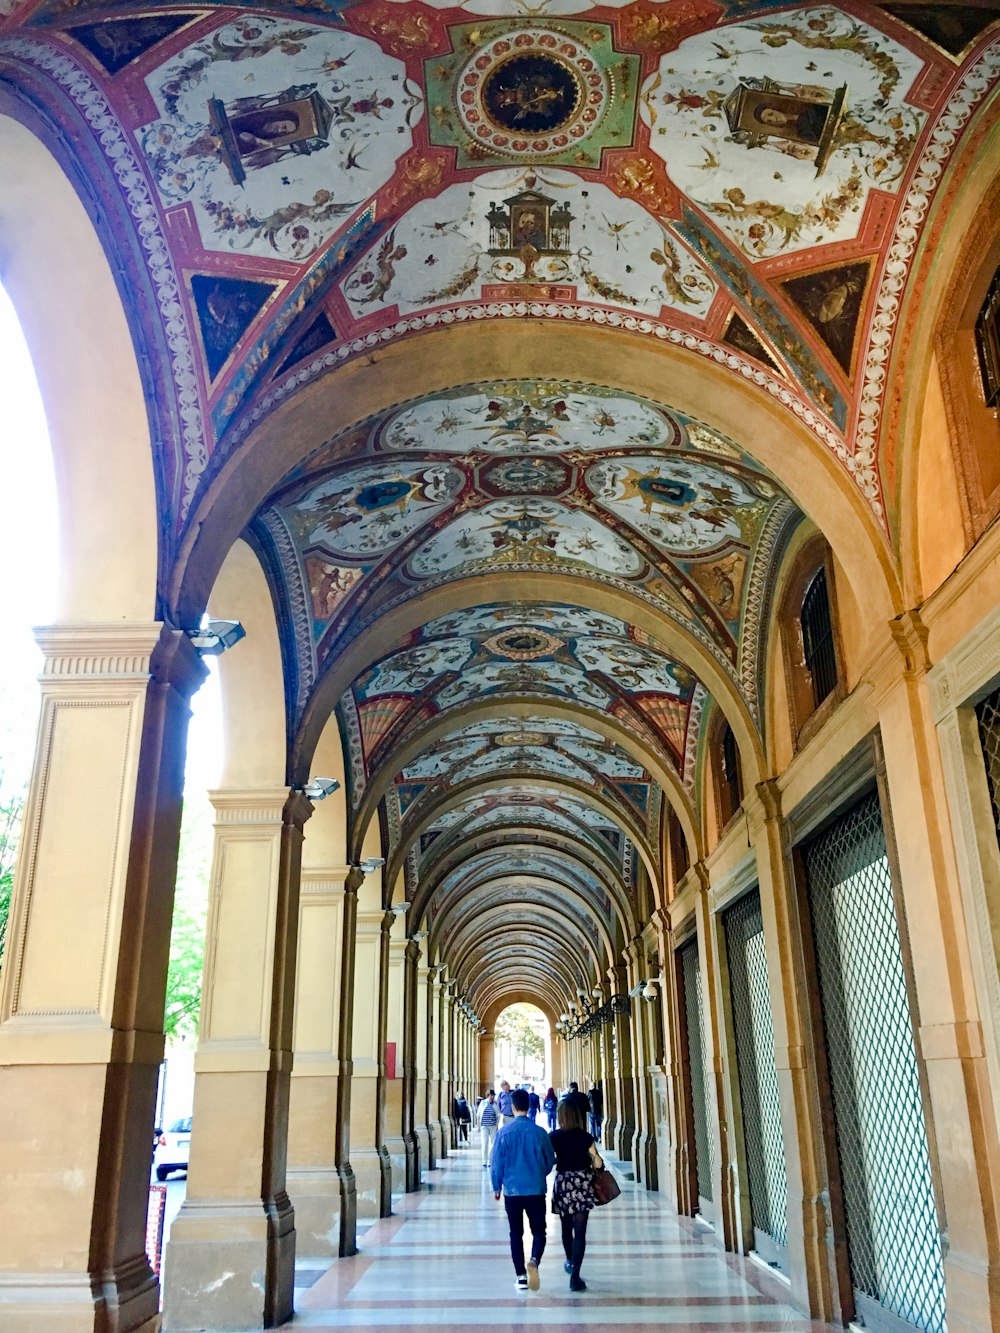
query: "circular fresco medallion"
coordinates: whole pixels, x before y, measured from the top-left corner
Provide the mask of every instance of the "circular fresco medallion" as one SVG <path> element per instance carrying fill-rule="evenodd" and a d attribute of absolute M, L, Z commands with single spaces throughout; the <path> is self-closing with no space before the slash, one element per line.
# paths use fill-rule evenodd
<path fill-rule="evenodd" d="M 503 630 L 484 641 L 484 647 L 493 654 L 513 661 L 525 661 L 551 655 L 563 647 L 562 641 L 554 636 L 533 627 L 517 627 Z"/>
<path fill-rule="evenodd" d="M 457 105 L 464 127 L 472 139 L 499 153 L 513 157 L 536 156 L 562 152 L 588 135 L 601 119 L 608 104 L 610 88 L 607 76 L 586 48 L 565 34 L 539 29 L 530 29 L 497 37 L 478 50 L 458 76 Z"/>

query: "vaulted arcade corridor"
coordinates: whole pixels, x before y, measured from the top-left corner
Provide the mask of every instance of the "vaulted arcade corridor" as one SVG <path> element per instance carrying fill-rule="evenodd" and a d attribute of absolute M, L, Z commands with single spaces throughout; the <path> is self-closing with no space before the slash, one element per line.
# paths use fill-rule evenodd
<path fill-rule="evenodd" d="M 789 1306 L 787 1287 L 754 1261 L 723 1255 L 690 1220 L 677 1217 L 658 1195 L 624 1183 L 623 1195 L 591 1220 L 585 1262 L 587 1294 L 568 1295 L 557 1219 L 550 1217 L 547 1249 L 540 1268 L 541 1291 L 527 1295 L 513 1291 L 504 1215 L 479 1167 L 476 1145 L 455 1151 L 427 1178 L 428 1189 L 404 1198 L 395 1214 L 365 1231 L 358 1256 L 338 1263 L 320 1277 L 307 1270 L 291 1329 L 330 1330 L 339 1328 L 406 1329 L 413 1333 L 456 1333 L 485 1323 L 497 1333 L 516 1333 L 525 1326 L 559 1330 L 587 1329 L 592 1333 L 617 1333 L 627 1326 L 747 1333 L 818 1333 L 827 1326 L 806 1320 Z"/>
<path fill-rule="evenodd" d="M 41 712 L 0 975 L 0 1331 L 17 1333 L 181 1333 L 282 1327 L 296 1313 L 296 1265 L 324 1266 L 337 1318 L 407 1277 L 399 1243 L 356 1260 L 358 1233 L 393 1237 L 394 1211 L 452 1243 L 483 1217 L 453 1114 L 500 1079 L 500 1016 L 515 1002 L 538 1007 L 552 1085 L 601 1086 L 601 1141 L 634 1180 L 627 1204 L 597 1223 L 646 1235 L 642 1282 L 775 1271 L 787 1318 L 895 1332 L 984 1333 L 1000 1323 L 1000 21 L 993 0 L 799 3 L 747 0 L 0 0 L 0 280 L 19 314 L 45 406 L 58 491 L 60 588 L 53 622 L 39 627 Z M 217 655 L 224 732 L 214 815 L 186 1194 L 155 1272 L 146 1228 L 190 707 Z M 493 1298 L 464 1274 L 464 1322 L 488 1322 Z M 609 1270 L 581 1321 L 615 1307 Z M 52 535 L 36 524 L 15 579 Z"/>

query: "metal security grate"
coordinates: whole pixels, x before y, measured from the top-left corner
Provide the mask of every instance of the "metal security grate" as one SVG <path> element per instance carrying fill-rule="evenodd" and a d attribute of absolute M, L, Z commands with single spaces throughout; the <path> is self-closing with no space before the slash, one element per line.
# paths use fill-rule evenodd
<path fill-rule="evenodd" d="M 804 659 L 811 678 L 814 704 L 817 708 L 836 686 L 837 672 L 832 623 L 825 569 L 821 568 L 815 575 L 804 596 L 801 613 Z"/>
<path fill-rule="evenodd" d="M 976 707 L 976 712 L 995 824 L 1000 839 L 1000 687 L 979 703 Z"/>
<path fill-rule="evenodd" d="M 937 1333 L 945 1328 L 943 1264 L 903 962 L 878 795 L 872 792 L 803 849 L 814 940 L 846 1219 L 849 1262 L 859 1310 L 877 1328 L 881 1311 L 893 1313 L 883 1323 L 898 1329 L 898 1321 Z"/>
<path fill-rule="evenodd" d="M 752 890 L 726 911 L 723 920 L 726 939 L 745 1148 L 752 1219 L 756 1233 L 762 1233 L 783 1249 L 787 1244 L 787 1182 L 766 957 L 759 891 Z M 764 1249 L 758 1236 L 757 1249 Z"/>
<path fill-rule="evenodd" d="M 700 963 L 696 939 L 680 950 L 684 984 L 684 999 L 691 1093 L 693 1111 L 695 1160 L 699 1196 L 707 1200 L 712 1200 L 712 1170 L 711 1137 L 708 1126 L 708 1094 L 704 1049 Z"/>

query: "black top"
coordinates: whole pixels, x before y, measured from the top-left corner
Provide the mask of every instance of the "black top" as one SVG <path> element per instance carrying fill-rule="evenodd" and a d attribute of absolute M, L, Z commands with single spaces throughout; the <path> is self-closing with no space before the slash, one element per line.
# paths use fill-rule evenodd
<path fill-rule="evenodd" d="M 564 1130 L 557 1129 L 549 1135 L 555 1154 L 557 1172 L 584 1170 L 592 1165 L 589 1150 L 595 1139 L 589 1132 L 580 1129 Z"/>

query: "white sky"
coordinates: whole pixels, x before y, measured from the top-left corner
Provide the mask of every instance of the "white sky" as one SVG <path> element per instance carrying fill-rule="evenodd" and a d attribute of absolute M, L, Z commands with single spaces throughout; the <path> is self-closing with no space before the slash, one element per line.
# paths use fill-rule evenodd
<path fill-rule="evenodd" d="M 12 303 L 0 285 L 0 794 L 20 787 L 30 772 L 38 710 L 37 678 L 42 660 L 31 633 L 32 627 L 50 623 L 56 608 L 59 526 L 52 463 L 45 417 L 33 369 Z M 195 699 L 189 738 L 187 780 L 192 790 L 210 788 L 218 782 L 222 754 L 222 725 L 217 671 L 213 671 Z"/>

